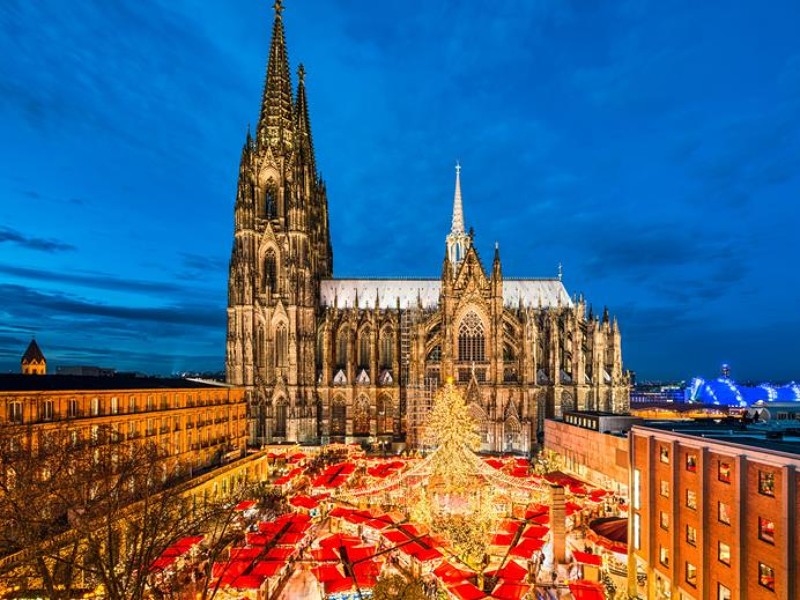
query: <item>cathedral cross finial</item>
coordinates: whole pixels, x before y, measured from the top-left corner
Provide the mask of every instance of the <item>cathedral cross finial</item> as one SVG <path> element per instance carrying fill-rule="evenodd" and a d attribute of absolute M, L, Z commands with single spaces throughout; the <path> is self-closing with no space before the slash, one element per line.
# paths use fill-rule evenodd
<path fill-rule="evenodd" d="M 561 262 L 559 262 L 558 265 L 558 280 L 561 281 L 562 281 L 563 275 L 563 266 Z"/>
<path fill-rule="evenodd" d="M 273 7 L 277 16 L 280 17 L 282 12 L 284 8 L 282 4 L 282 0 L 275 0 Z"/>

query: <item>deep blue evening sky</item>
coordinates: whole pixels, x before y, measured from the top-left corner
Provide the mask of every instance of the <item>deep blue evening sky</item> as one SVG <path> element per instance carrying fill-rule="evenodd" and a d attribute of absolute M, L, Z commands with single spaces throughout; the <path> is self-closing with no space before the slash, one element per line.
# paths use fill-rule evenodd
<path fill-rule="evenodd" d="M 449 226 L 455 159 L 461 160 L 466 220 L 485 259 L 499 240 L 506 276 L 553 276 L 561 260 L 569 293 L 583 292 L 598 310 L 606 303 L 621 322 L 625 363 L 642 378 L 714 375 L 721 361 L 731 361 L 735 378 L 797 378 L 800 370 L 800 295 L 798 236 L 800 217 L 800 1 L 758 2 L 402 1 L 287 0 L 284 14 L 291 67 L 305 63 L 317 162 L 328 184 L 336 275 L 438 276 Z M 91 364 L 161 373 L 187 369 L 223 369 L 226 284 L 238 161 L 247 126 L 257 118 L 273 12 L 265 0 L 97 0 L 84 2 L 4 0 L 0 13 L 0 371 L 15 370 L 33 332 L 52 364 Z"/>

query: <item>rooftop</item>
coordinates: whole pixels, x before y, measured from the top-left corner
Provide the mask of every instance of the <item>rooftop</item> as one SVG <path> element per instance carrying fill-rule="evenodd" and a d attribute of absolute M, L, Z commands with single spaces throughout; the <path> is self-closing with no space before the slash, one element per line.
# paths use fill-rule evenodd
<path fill-rule="evenodd" d="M 4 391 L 58 391 L 81 390 L 119 390 L 168 389 L 205 389 L 225 385 L 217 382 L 178 378 L 139 377 L 128 375 L 98 376 L 47 375 L 33 377 L 20 374 L 0 374 L 0 393 Z"/>
<path fill-rule="evenodd" d="M 757 424 L 748 424 L 733 418 L 727 418 L 718 420 L 648 421 L 635 425 L 636 429 L 648 428 L 687 436 L 703 438 L 725 443 L 800 456 L 800 423 L 797 429 L 785 429 L 781 431 L 761 427 Z"/>

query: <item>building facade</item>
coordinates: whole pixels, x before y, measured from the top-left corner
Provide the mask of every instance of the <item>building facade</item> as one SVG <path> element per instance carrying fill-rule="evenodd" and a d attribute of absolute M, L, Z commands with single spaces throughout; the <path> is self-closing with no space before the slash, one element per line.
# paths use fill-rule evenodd
<path fill-rule="evenodd" d="M 20 375 L 0 375 L 0 425 L 5 435 L 15 435 L 24 443 L 33 447 L 47 438 L 49 432 L 57 430 L 68 431 L 73 440 L 97 443 L 133 440 L 153 442 L 168 453 L 170 460 L 183 468 L 201 470 L 245 453 L 247 435 L 245 390 L 227 385 L 187 380 L 126 377 L 87 377 L 54 375 L 39 377 Z"/>
<path fill-rule="evenodd" d="M 250 404 L 252 443 L 362 441 L 421 443 L 420 428 L 436 387 L 450 376 L 465 390 L 472 414 L 480 424 L 484 450 L 529 452 L 539 441 L 545 416 L 560 416 L 565 409 L 625 410 L 628 405 L 628 378 L 622 368 L 620 331 L 614 318 L 593 315 L 582 298 L 570 297 L 559 277 L 518 280 L 504 277 L 498 248 L 489 269 L 483 264 L 464 225 L 459 170 L 457 166 L 451 231 L 446 237 L 440 279 L 334 279 L 326 189 L 316 167 L 302 64 L 296 92 L 291 83 L 281 7 L 277 2 L 260 115 L 254 137 L 249 131 L 242 151 L 234 213 L 234 240 L 230 264 L 226 371 L 229 383 L 246 387 Z"/>
<path fill-rule="evenodd" d="M 736 600 L 773 598 L 786 600 L 800 597 L 800 557 L 796 551 L 800 530 L 797 506 L 800 490 L 797 473 L 800 462 L 800 436 L 785 435 L 781 440 L 756 429 L 724 423 L 675 422 L 635 425 L 629 434 L 631 462 L 631 508 L 629 528 L 629 557 L 630 591 L 638 590 L 639 597 L 654 598 Z"/>

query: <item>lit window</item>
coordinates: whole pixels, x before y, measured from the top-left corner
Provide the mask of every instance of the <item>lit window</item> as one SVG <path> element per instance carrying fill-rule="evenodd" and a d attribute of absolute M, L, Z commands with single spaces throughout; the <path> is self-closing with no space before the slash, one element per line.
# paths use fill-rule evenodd
<path fill-rule="evenodd" d="M 692 472 L 696 472 L 697 468 L 697 456 L 694 454 L 686 454 L 686 470 Z"/>
<path fill-rule="evenodd" d="M 731 590 L 722 584 L 718 584 L 717 600 L 732 600 L 732 594 Z"/>
<path fill-rule="evenodd" d="M 758 569 L 759 585 L 760 585 L 772 591 L 775 591 L 775 582 L 774 569 L 763 563 L 758 562 Z"/>
<path fill-rule="evenodd" d="M 666 446 L 662 445 L 661 447 L 660 445 L 660 460 L 662 463 L 669 464 L 669 448 Z"/>
<path fill-rule="evenodd" d="M 9 421 L 13 423 L 22 423 L 23 419 L 23 406 L 22 402 L 12 402 L 8 405 L 9 413 Z"/>
<path fill-rule="evenodd" d="M 759 516 L 758 521 L 758 536 L 761 540 L 771 544 L 775 544 L 775 526 L 773 521 Z"/>
<path fill-rule="evenodd" d="M 773 496 L 775 495 L 775 473 L 769 472 L 759 471 L 759 493 L 764 495 Z"/>
<path fill-rule="evenodd" d="M 731 556 L 731 550 L 729 545 L 725 543 L 720 541 L 718 544 L 718 560 L 722 563 L 726 565 L 730 566 Z"/>
<path fill-rule="evenodd" d="M 661 511 L 660 514 L 660 525 L 662 529 L 668 530 L 669 528 L 669 517 L 668 513 Z"/>
<path fill-rule="evenodd" d="M 718 502 L 718 521 L 725 524 L 730 525 L 731 519 L 730 506 L 727 504 L 722 502 Z"/>
<path fill-rule="evenodd" d="M 686 527 L 686 542 L 692 546 L 696 546 L 697 538 L 697 532 L 696 528 L 688 525 Z"/>
<path fill-rule="evenodd" d="M 686 566 L 685 574 L 686 582 L 693 587 L 697 587 L 697 570 L 696 566 L 688 562 L 687 561 Z"/>
<path fill-rule="evenodd" d="M 663 546 L 659 546 L 659 561 L 663 566 L 668 567 L 669 565 L 669 549 Z"/>
<path fill-rule="evenodd" d="M 78 402 L 76 399 L 70 399 L 68 402 L 68 406 L 67 417 L 77 417 L 79 413 Z"/>
<path fill-rule="evenodd" d="M 639 469 L 634 469 L 633 476 L 633 508 L 637 510 L 641 508 L 641 473 Z"/>
<path fill-rule="evenodd" d="M 687 508 L 694 510 L 698 509 L 697 508 L 697 493 L 691 490 L 686 490 L 686 504 Z"/>
<path fill-rule="evenodd" d="M 719 481 L 726 483 L 731 483 L 731 467 L 729 463 L 724 462 L 720 461 L 718 468 L 718 477 Z"/>
<path fill-rule="evenodd" d="M 669 497 L 669 482 L 665 480 L 661 480 L 660 483 L 660 492 L 661 496 L 665 497 Z"/>
<path fill-rule="evenodd" d="M 633 528 L 634 544 L 634 548 L 637 550 L 641 549 L 641 518 L 638 513 L 634 513 L 633 518 Z"/>
<path fill-rule="evenodd" d="M 49 421 L 53 419 L 53 408 L 54 404 L 52 400 L 47 400 L 42 403 L 41 408 L 41 420 L 45 421 Z"/>

